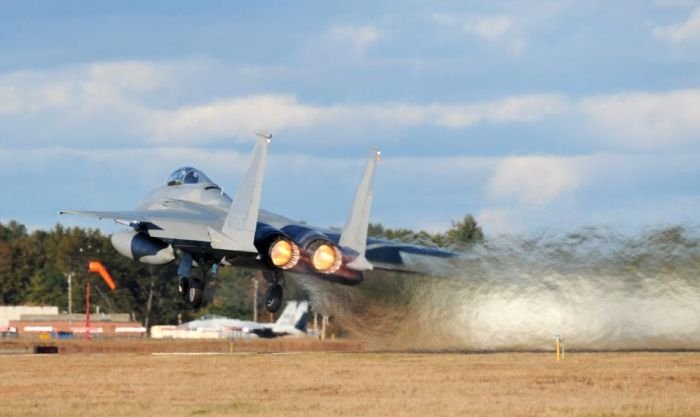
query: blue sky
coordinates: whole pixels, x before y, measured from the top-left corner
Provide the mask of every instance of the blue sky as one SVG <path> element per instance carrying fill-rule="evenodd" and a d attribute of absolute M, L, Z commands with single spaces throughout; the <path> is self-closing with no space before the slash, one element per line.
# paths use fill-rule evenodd
<path fill-rule="evenodd" d="M 629 1 L 521 1 L 473 2 L 453 1 L 253 2 L 204 1 L 118 2 L 0 1 L 0 221 L 17 220 L 33 228 L 49 228 L 57 222 L 115 230 L 111 223 L 56 216 L 57 209 L 130 209 L 180 165 L 196 165 L 231 193 L 235 188 L 253 144 L 252 131 L 261 127 L 274 133 L 263 197 L 264 208 L 323 226 L 343 224 L 369 146 L 381 147 L 384 157 L 377 173 L 373 219 L 390 226 L 443 230 L 467 213 L 474 214 L 489 235 L 605 225 L 626 230 L 682 223 L 697 224 L 700 195 L 700 2 L 683 0 Z"/>

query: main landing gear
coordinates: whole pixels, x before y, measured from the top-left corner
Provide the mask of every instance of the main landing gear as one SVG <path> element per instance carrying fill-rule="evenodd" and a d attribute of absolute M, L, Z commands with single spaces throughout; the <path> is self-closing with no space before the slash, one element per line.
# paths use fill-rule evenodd
<path fill-rule="evenodd" d="M 195 309 L 199 308 L 203 302 L 204 289 L 208 280 L 216 276 L 219 267 L 219 263 L 197 258 L 197 265 L 199 268 L 201 276 L 190 277 L 190 275 L 194 261 L 192 255 L 188 253 L 183 253 L 180 258 L 180 262 L 177 273 L 178 277 L 178 292 L 185 302 Z M 282 271 L 264 271 L 263 276 L 270 284 L 266 292 L 265 299 L 265 306 L 267 311 L 273 313 L 278 312 L 282 305 L 284 294 L 283 288 L 284 280 L 284 275 Z"/>
<path fill-rule="evenodd" d="M 202 303 L 205 283 L 204 279 L 194 278 L 188 278 L 187 291 L 181 294 L 186 302 L 188 302 L 192 308 L 196 309 L 200 307 Z"/>
<path fill-rule="evenodd" d="M 191 255 L 186 253 L 182 257 L 178 270 L 178 291 L 180 295 L 192 308 L 197 309 L 202 305 L 204 290 L 208 278 L 214 278 L 218 270 L 218 263 L 202 261 L 198 262 L 201 273 L 201 277 L 189 277 L 191 270 L 193 261 Z"/>
<path fill-rule="evenodd" d="M 265 306 L 268 312 L 273 313 L 277 312 L 281 307 L 283 299 L 283 289 L 282 285 L 284 282 L 284 274 L 280 271 L 264 271 L 263 276 L 270 284 L 266 292 L 265 299 Z"/>

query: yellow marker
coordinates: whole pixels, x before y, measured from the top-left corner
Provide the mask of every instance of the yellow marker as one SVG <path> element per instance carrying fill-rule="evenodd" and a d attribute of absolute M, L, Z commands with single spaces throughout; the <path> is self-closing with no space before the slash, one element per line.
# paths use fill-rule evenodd
<path fill-rule="evenodd" d="M 561 341 L 559 335 L 557 335 L 555 336 L 556 348 L 556 358 L 557 362 L 560 362 L 561 360 Z"/>

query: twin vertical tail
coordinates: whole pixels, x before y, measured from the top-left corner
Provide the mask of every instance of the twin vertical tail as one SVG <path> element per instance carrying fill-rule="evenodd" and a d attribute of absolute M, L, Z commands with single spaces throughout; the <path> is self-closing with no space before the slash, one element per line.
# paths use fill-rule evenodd
<path fill-rule="evenodd" d="M 367 236 L 369 223 L 375 172 L 377 164 L 380 159 L 381 153 L 379 150 L 372 148 L 366 166 L 365 170 L 355 196 L 352 208 L 340 237 L 339 244 L 343 249 L 352 251 L 357 254 L 353 260 L 345 265 L 349 268 L 358 271 L 366 271 L 374 269 L 372 265 L 365 256 Z"/>
<path fill-rule="evenodd" d="M 244 174 L 236 194 L 233 200 L 221 231 L 217 231 L 209 228 L 209 233 L 212 247 L 216 249 L 254 253 L 258 251 L 254 245 L 254 240 L 260 205 L 267 155 L 272 135 L 268 132 L 262 131 L 254 132 L 258 138 L 249 165 Z"/>
<path fill-rule="evenodd" d="M 239 186 L 221 230 L 208 229 L 212 247 L 216 249 L 253 253 L 257 252 L 254 241 L 260 205 L 263 181 L 268 149 L 272 135 L 264 131 L 256 131 L 257 140 L 252 157 Z M 372 270 L 373 266 L 365 257 L 367 236 L 370 217 L 375 170 L 381 154 L 379 150 L 372 148 L 361 181 L 357 189 L 353 204 L 346 223 L 339 240 L 339 245 L 347 256 L 352 260 L 345 265 L 350 269 L 358 271 L 365 271 Z"/>

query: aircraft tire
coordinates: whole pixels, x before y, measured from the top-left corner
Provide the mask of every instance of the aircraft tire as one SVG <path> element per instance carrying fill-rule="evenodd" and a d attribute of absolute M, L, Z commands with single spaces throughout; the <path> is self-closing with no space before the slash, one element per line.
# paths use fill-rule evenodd
<path fill-rule="evenodd" d="M 268 312 L 274 313 L 279 310 L 282 304 L 283 294 L 283 290 L 281 286 L 277 284 L 272 284 L 268 289 L 266 293 L 265 302 L 265 306 Z"/>
<path fill-rule="evenodd" d="M 189 285 L 189 279 L 186 277 L 182 277 L 182 276 L 178 278 L 178 292 L 183 299 L 183 300 L 188 301 Z"/>
<path fill-rule="evenodd" d="M 189 281 L 189 288 L 187 294 L 187 302 L 195 309 L 200 307 L 202 303 L 203 297 L 203 292 L 204 286 L 202 280 L 190 278 Z"/>

